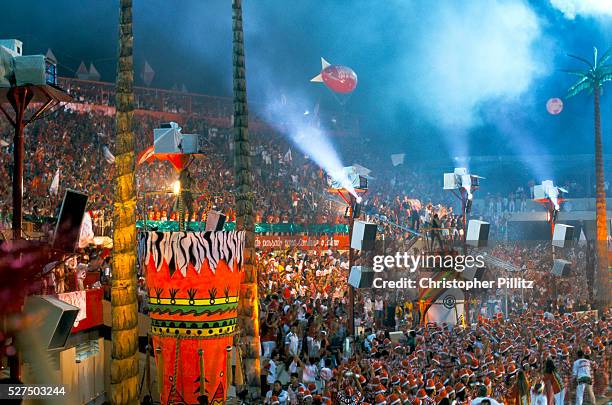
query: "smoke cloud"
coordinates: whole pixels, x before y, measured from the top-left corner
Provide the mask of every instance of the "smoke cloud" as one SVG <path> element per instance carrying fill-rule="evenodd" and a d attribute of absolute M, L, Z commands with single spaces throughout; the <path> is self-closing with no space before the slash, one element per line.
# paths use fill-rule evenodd
<path fill-rule="evenodd" d="M 446 1 L 437 2 L 434 9 L 429 2 L 421 4 L 419 10 L 405 9 L 406 17 L 412 18 L 400 40 L 408 41 L 412 38 L 419 38 L 399 57 L 398 78 L 392 81 L 395 85 L 391 92 L 405 103 L 415 107 L 448 135 L 446 141 L 449 151 L 456 155 L 466 154 L 466 131 L 482 124 L 480 109 L 484 103 L 512 102 L 528 90 L 534 81 L 545 73 L 547 69 L 536 47 L 543 37 L 539 19 L 527 3 L 521 0 L 493 0 L 489 1 L 462 2 Z"/>
<path fill-rule="evenodd" d="M 612 1 L 608 0 L 550 0 L 551 5 L 562 13 L 567 19 L 574 20 L 577 16 L 590 17 L 600 17 L 605 16 L 612 17 Z"/>

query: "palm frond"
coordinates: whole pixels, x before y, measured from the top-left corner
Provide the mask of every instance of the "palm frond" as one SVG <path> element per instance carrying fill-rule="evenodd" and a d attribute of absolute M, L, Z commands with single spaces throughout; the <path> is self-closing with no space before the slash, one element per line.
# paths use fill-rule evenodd
<path fill-rule="evenodd" d="M 611 81 L 612 79 L 612 71 L 610 71 L 608 72 L 603 74 L 600 78 L 600 85 L 604 83 L 604 82 Z"/>
<path fill-rule="evenodd" d="M 581 77 L 587 77 L 590 72 L 590 71 L 573 70 L 567 69 L 561 69 L 558 71 L 573 75 Z"/>
<path fill-rule="evenodd" d="M 590 77 L 584 77 L 569 88 L 567 94 L 566 98 L 569 98 L 574 96 L 586 89 L 592 88 L 592 81 L 588 78 Z"/>
<path fill-rule="evenodd" d="M 584 58 L 575 55 L 569 54 L 566 55 L 568 56 L 575 59 L 580 61 L 584 63 L 588 66 L 591 68 L 589 69 L 594 69 L 594 66 L 589 61 Z"/>
<path fill-rule="evenodd" d="M 604 76 L 608 74 L 612 73 L 612 65 L 603 65 L 598 68 L 596 74 L 597 72 L 597 78 L 600 79 Z"/>
<path fill-rule="evenodd" d="M 599 61 L 598 65 L 601 66 L 605 64 L 610 57 L 612 57 L 612 48 L 609 48 L 602 56 Z"/>
<path fill-rule="evenodd" d="M 598 63 L 598 51 L 597 47 L 593 47 L 594 57 L 593 55 L 594 67 L 596 70 Z"/>

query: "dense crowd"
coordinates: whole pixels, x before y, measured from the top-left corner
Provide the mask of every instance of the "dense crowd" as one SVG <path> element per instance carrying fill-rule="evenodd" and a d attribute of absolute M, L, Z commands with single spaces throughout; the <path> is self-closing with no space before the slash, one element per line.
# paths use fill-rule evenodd
<path fill-rule="evenodd" d="M 485 399 L 507 404 L 543 404 L 541 397 L 547 397 L 550 405 L 574 402 L 577 388 L 581 395 L 603 397 L 608 387 L 611 333 L 609 317 L 598 318 L 578 314 L 590 309 L 585 279 L 577 274 L 585 270 L 578 267 L 572 277 L 554 280 L 545 269 L 550 263 L 541 246 L 527 247 L 500 245 L 487 252 L 523 269 L 520 276 L 535 280 L 535 288 L 528 292 L 517 290 L 508 292 L 497 288 L 480 292 L 468 306 L 468 321 L 465 326 L 422 324 L 419 302 L 410 291 L 394 292 L 386 290 L 357 290 L 355 301 L 355 326 L 360 336 L 347 347 L 348 291 L 346 281 L 348 266 L 346 255 L 325 251 L 320 253 L 293 251 L 260 253 L 260 323 L 263 358 L 262 382 L 268 404 L 352 403 L 395 404 L 479 403 Z M 505 270 L 489 266 L 487 277 L 494 278 L 505 275 Z M 577 384 L 588 375 L 594 385 Z M 570 252 L 569 258 L 581 252 Z M 588 370 L 579 367 L 588 363 Z"/>

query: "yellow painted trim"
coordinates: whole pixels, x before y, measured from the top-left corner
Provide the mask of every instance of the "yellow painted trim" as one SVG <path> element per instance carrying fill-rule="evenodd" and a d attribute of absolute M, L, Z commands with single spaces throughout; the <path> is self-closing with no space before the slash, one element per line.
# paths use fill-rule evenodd
<path fill-rule="evenodd" d="M 181 305 L 204 306 L 219 305 L 223 304 L 238 303 L 238 296 L 229 297 L 227 302 L 225 297 L 221 297 L 215 298 L 215 303 L 211 304 L 209 298 L 203 299 L 194 299 L 190 304 L 190 299 L 186 298 L 176 298 L 174 303 L 172 303 L 170 298 L 160 298 L 158 303 L 157 297 L 153 296 L 154 297 L 149 296 L 149 301 L 151 304 L 162 305 Z"/>
<path fill-rule="evenodd" d="M 236 328 L 236 324 L 223 327 L 200 329 L 182 328 L 162 327 L 152 326 L 151 331 L 153 335 L 171 337 L 175 336 L 199 338 L 211 338 L 223 336 L 227 336 L 233 334 Z"/>

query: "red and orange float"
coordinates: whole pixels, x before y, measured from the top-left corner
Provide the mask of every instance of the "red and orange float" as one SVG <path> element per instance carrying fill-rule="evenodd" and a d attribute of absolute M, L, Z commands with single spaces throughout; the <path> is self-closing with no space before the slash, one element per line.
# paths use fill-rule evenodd
<path fill-rule="evenodd" d="M 227 395 L 226 370 L 228 356 L 236 327 L 239 289 L 242 273 L 244 232 L 140 232 L 139 237 L 139 261 L 145 269 L 150 306 L 151 330 L 157 368 L 161 404 L 177 403 L 198 404 L 198 397 L 207 396 L 210 404 L 223 404 Z"/>

